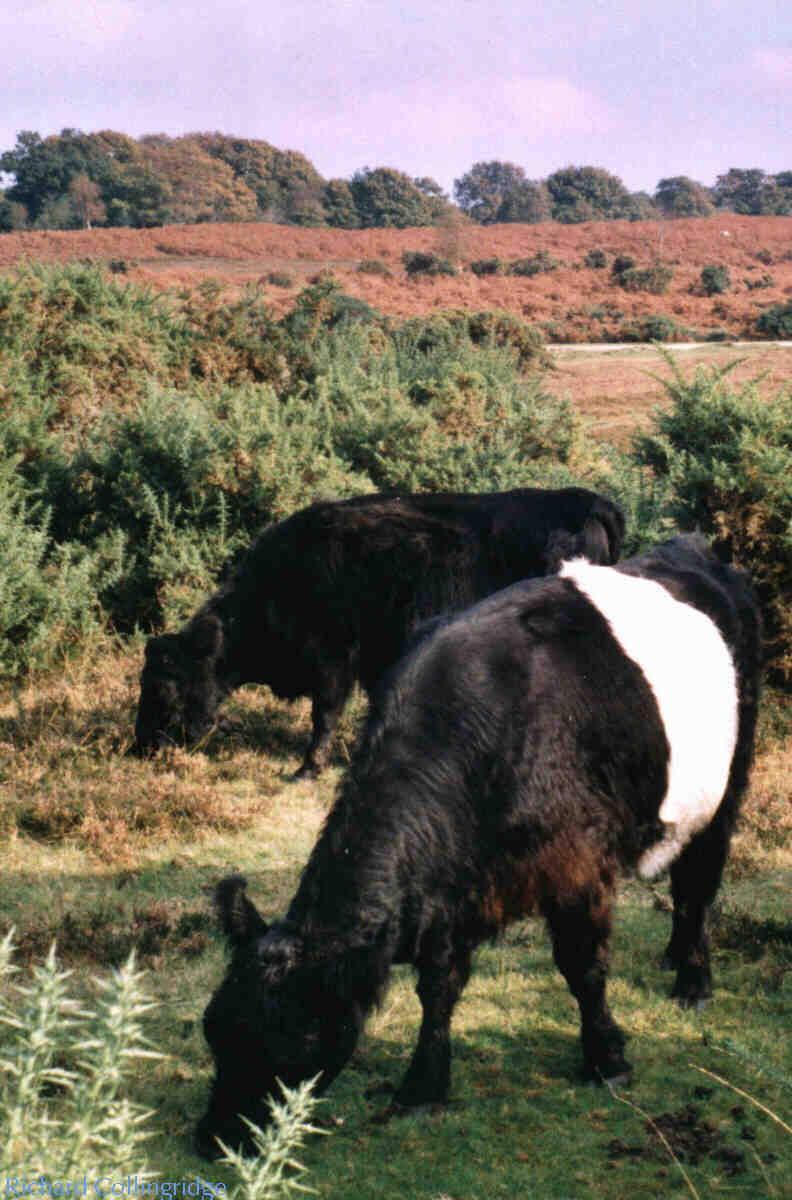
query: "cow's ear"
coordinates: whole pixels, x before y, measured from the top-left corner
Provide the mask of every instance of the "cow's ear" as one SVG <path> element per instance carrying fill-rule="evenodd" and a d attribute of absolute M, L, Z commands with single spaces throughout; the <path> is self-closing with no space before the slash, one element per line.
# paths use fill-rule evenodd
<path fill-rule="evenodd" d="M 247 883 L 244 877 L 236 875 L 224 879 L 217 885 L 215 893 L 215 903 L 225 935 L 233 947 L 240 947 L 266 934 L 268 926 L 245 894 Z"/>
<path fill-rule="evenodd" d="M 220 654 L 223 644 L 223 628 L 221 620 L 215 612 L 204 612 L 197 615 L 191 623 L 189 633 L 191 645 L 195 653 L 201 657 L 215 658 Z"/>
<path fill-rule="evenodd" d="M 544 575 L 552 575 L 558 573 L 564 561 L 576 557 L 577 553 L 577 541 L 567 530 L 555 530 L 548 539 L 544 555 Z"/>

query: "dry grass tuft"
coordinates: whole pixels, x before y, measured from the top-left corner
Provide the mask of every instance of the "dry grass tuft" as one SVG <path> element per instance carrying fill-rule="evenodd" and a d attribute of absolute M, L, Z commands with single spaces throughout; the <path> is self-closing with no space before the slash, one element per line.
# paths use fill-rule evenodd
<path fill-rule="evenodd" d="M 5 837 L 29 837 L 38 842 L 72 844 L 119 865 L 135 861 L 141 844 L 183 835 L 204 836 L 210 832 L 243 830 L 269 805 L 299 761 L 307 710 L 299 707 L 295 729 L 292 711 L 263 692 L 240 696 L 230 707 L 237 729 L 227 738 L 212 737 L 203 752 L 190 753 L 177 748 L 144 762 L 126 754 L 133 739 L 141 657 L 139 651 L 121 650 L 67 665 L 63 673 L 30 682 L 0 703 L 0 830 Z"/>

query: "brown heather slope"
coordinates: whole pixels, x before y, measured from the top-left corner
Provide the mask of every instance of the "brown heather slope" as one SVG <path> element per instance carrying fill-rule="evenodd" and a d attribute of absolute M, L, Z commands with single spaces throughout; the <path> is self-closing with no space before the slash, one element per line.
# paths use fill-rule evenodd
<path fill-rule="evenodd" d="M 193 287 L 209 277 L 220 282 L 232 297 L 248 284 L 265 294 L 277 314 L 289 308 L 297 291 L 324 269 L 333 273 L 344 290 L 395 316 L 422 315 L 449 307 L 469 309 L 504 308 L 543 325 L 549 339 L 561 342 L 612 340 L 624 323 L 659 312 L 700 333 L 719 328 L 732 338 L 756 337 L 755 317 L 772 303 L 786 303 L 792 295 L 792 217 L 744 217 L 726 214 L 709 218 L 659 222 L 474 226 L 461 223 L 440 228 L 349 230 L 311 229 L 255 223 L 172 226 L 147 230 L 113 229 L 67 232 L 43 231 L 0 235 L 0 270 L 24 261 L 123 260 L 129 279 L 161 289 Z M 582 266 L 587 251 L 604 250 L 610 263 L 616 254 L 632 256 L 639 267 L 659 262 L 672 268 L 675 275 L 667 294 L 628 293 L 612 282 L 609 270 L 594 270 Z M 468 268 L 472 260 L 497 257 L 506 262 L 533 255 L 544 250 L 560 263 L 556 270 L 527 278 L 504 276 L 476 277 Z M 427 250 L 452 260 L 462 268 L 457 276 L 409 280 L 402 267 L 403 251 Z M 707 265 L 727 265 L 733 283 L 726 295 L 706 297 L 700 286 L 701 268 Z M 378 260 L 392 272 L 389 278 L 358 272 L 362 260 Z M 272 271 L 290 277 L 286 287 L 269 281 Z"/>

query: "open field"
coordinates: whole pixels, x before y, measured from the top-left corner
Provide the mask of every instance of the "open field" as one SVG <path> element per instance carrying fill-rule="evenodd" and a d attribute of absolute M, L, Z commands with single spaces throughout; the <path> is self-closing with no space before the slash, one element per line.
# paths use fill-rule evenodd
<path fill-rule="evenodd" d="M 426 314 L 441 308 L 506 309 L 543 326 L 552 341 L 614 340 L 624 324 L 657 313 L 702 332 L 717 329 L 732 337 L 753 337 L 756 315 L 771 304 L 785 303 L 792 294 L 792 217 L 744 217 L 726 214 L 717 217 L 663 222 L 606 222 L 567 226 L 557 224 L 474 226 L 462 223 L 438 228 L 350 230 L 310 229 L 262 224 L 175 226 L 146 230 L 110 229 L 70 232 L 46 231 L 0 235 L 0 269 L 28 259 L 59 261 L 90 257 L 124 264 L 129 278 L 158 289 L 194 287 L 211 277 L 235 292 L 249 285 L 264 293 L 277 314 L 290 308 L 296 292 L 321 271 L 331 271 L 345 291 L 396 317 Z M 673 269 L 673 279 L 666 295 L 628 292 L 613 283 L 608 269 L 589 269 L 582 262 L 590 250 L 603 250 L 610 265 L 615 255 L 631 255 L 640 267 L 659 262 Z M 496 257 L 506 262 L 535 255 L 541 251 L 559 263 L 556 269 L 527 278 L 500 275 L 477 278 L 468 268 L 471 261 Z M 460 266 L 458 276 L 410 280 L 400 262 L 403 251 L 430 251 Z M 700 273 L 704 265 L 726 265 L 733 281 L 725 294 L 708 297 L 701 292 Z M 392 272 L 388 278 L 359 272 L 359 263 L 374 260 Z M 273 284 L 267 277 L 274 271 L 286 276 L 286 286 Z"/>
<path fill-rule="evenodd" d="M 620 444 L 628 440 L 631 432 L 647 426 L 652 411 L 668 399 L 665 389 L 655 376 L 668 377 L 667 367 L 654 346 L 597 347 L 596 351 L 574 346 L 554 346 L 552 350 L 553 370 L 548 378 L 548 389 L 555 394 L 569 396 L 576 408 L 590 423 L 591 432 L 599 438 Z M 687 379 L 698 369 L 720 369 L 737 362 L 728 378 L 737 386 L 761 377 L 761 393 L 769 399 L 792 381 L 792 346 L 772 343 L 698 344 L 673 349 L 675 360 Z"/>
<path fill-rule="evenodd" d="M 652 1200 L 656 1197 L 792 1197 L 792 913 L 792 717 L 789 693 L 767 689 L 756 764 L 713 923 L 715 998 L 703 1012 L 682 1011 L 669 998 L 671 980 L 658 963 L 669 928 L 667 880 L 648 886 L 625 880 L 616 916 L 610 1001 L 616 1018 L 629 1034 L 634 1085 L 614 1093 L 581 1083 L 576 1007 L 556 969 L 540 921 L 516 922 L 498 944 L 482 947 L 454 1021 L 451 1103 L 444 1110 L 384 1121 L 389 1086 L 399 1081 L 415 1041 L 420 1014 L 410 970 L 398 969 L 351 1062 L 319 1108 L 330 1137 L 313 1139 L 302 1155 L 310 1185 L 333 1200 L 472 1200 L 520 1196 L 534 1200 Z M 8 678 L 0 690 L 0 836 L 3 840 L 0 933 L 14 925 L 22 967 L 39 961 L 55 938 L 77 994 L 94 995 L 94 980 L 136 948 L 157 1005 L 146 1031 L 167 1058 L 132 1077 L 128 1095 L 153 1111 L 148 1159 L 163 1180 L 232 1180 L 229 1169 L 206 1164 L 193 1153 L 190 1134 L 206 1103 L 212 1070 L 201 1029 L 201 1014 L 224 969 L 225 954 L 211 909 L 212 886 L 225 874 L 241 870 L 266 918 L 284 911 L 347 761 L 366 706 L 360 696 L 343 720 L 331 767 L 318 782 L 292 782 L 310 731 L 309 705 L 278 703 L 266 688 L 241 688 L 225 706 L 231 727 L 192 752 L 172 750 L 146 762 L 127 756 L 133 735 L 144 639 L 129 622 L 123 639 L 95 626 L 85 647 L 73 633 L 55 670 Z M 292 305 L 296 288 L 330 263 L 345 289 L 389 312 L 430 311 L 449 303 L 476 309 L 508 301 L 512 285 L 525 304 L 571 305 L 544 290 L 567 276 L 588 288 L 608 282 L 606 273 L 570 267 L 539 279 L 478 281 L 469 273 L 447 281 L 411 283 L 402 278 L 398 255 L 445 231 L 337 235 L 325 230 L 201 226 L 190 229 L 17 235 L 0 238 L 3 268 L 21 255 L 126 258 L 129 277 L 157 287 L 191 287 L 216 277 L 233 296 L 250 279 L 279 312 Z M 671 376 L 656 348 L 553 346 L 554 367 L 536 384 L 552 396 L 569 396 L 600 440 L 625 444 L 667 394 L 651 374 Z M 756 341 L 746 346 L 708 343 L 675 352 L 682 374 L 742 359 L 730 377 L 741 382 L 761 376 L 762 413 L 792 376 L 792 347 Z M 570 262 L 614 232 L 611 227 L 538 228 L 456 231 L 467 256 L 533 254 L 544 237 L 564 238 Z M 111 411 L 114 403 L 136 406 L 130 365 L 148 356 L 116 356 L 117 370 L 107 381 L 105 341 L 73 383 L 74 412 Z M 728 220 L 740 254 L 731 265 L 749 278 L 754 234 L 774 257 L 767 269 L 792 288 L 786 257 L 792 221 Z M 160 396 L 179 397 L 170 375 L 140 425 L 131 425 L 123 467 L 136 482 L 134 454 L 160 415 Z M 692 237 L 701 221 L 671 227 L 623 226 L 624 237 Z M 380 256 L 395 269 L 392 284 L 357 273 L 360 258 Z M 295 275 L 291 289 L 272 286 L 262 275 L 276 267 Z M 293 495 L 303 504 L 314 482 L 297 475 Z M 38 418 L 40 394 L 32 386 L 25 411 Z M 289 464 L 282 454 L 273 467 L 274 490 Z M 203 421 L 210 410 L 185 405 L 179 412 Z M 623 297 L 626 302 L 671 304 L 667 297 Z M 198 381 L 209 396 L 225 390 L 210 378 Z M 25 342 L 17 354 L 20 365 L 35 358 Z M 680 292 L 676 303 L 697 304 L 704 298 Z M 165 466 L 183 462 L 180 441 Z M 41 455 L 31 434 L 29 464 Z M 262 407 L 249 417 L 258 434 Z M 745 320 L 736 306 L 734 337 Z M 681 241 L 674 255 L 690 265 Z M 184 593 L 195 603 L 188 570 Z M 758 293 L 733 296 L 749 305 Z M 148 382 L 151 367 L 134 368 Z"/>

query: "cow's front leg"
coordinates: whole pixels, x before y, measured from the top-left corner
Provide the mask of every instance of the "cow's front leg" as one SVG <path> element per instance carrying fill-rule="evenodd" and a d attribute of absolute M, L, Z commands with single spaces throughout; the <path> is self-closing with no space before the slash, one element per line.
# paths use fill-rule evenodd
<path fill-rule="evenodd" d="M 422 1005 L 423 1017 L 417 1045 L 407 1072 L 394 1098 L 397 1105 L 412 1107 L 447 1101 L 450 1079 L 450 1023 L 453 1009 L 470 975 L 470 952 L 459 955 L 449 966 L 428 966 L 420 969 L 417 991 Z"/>

